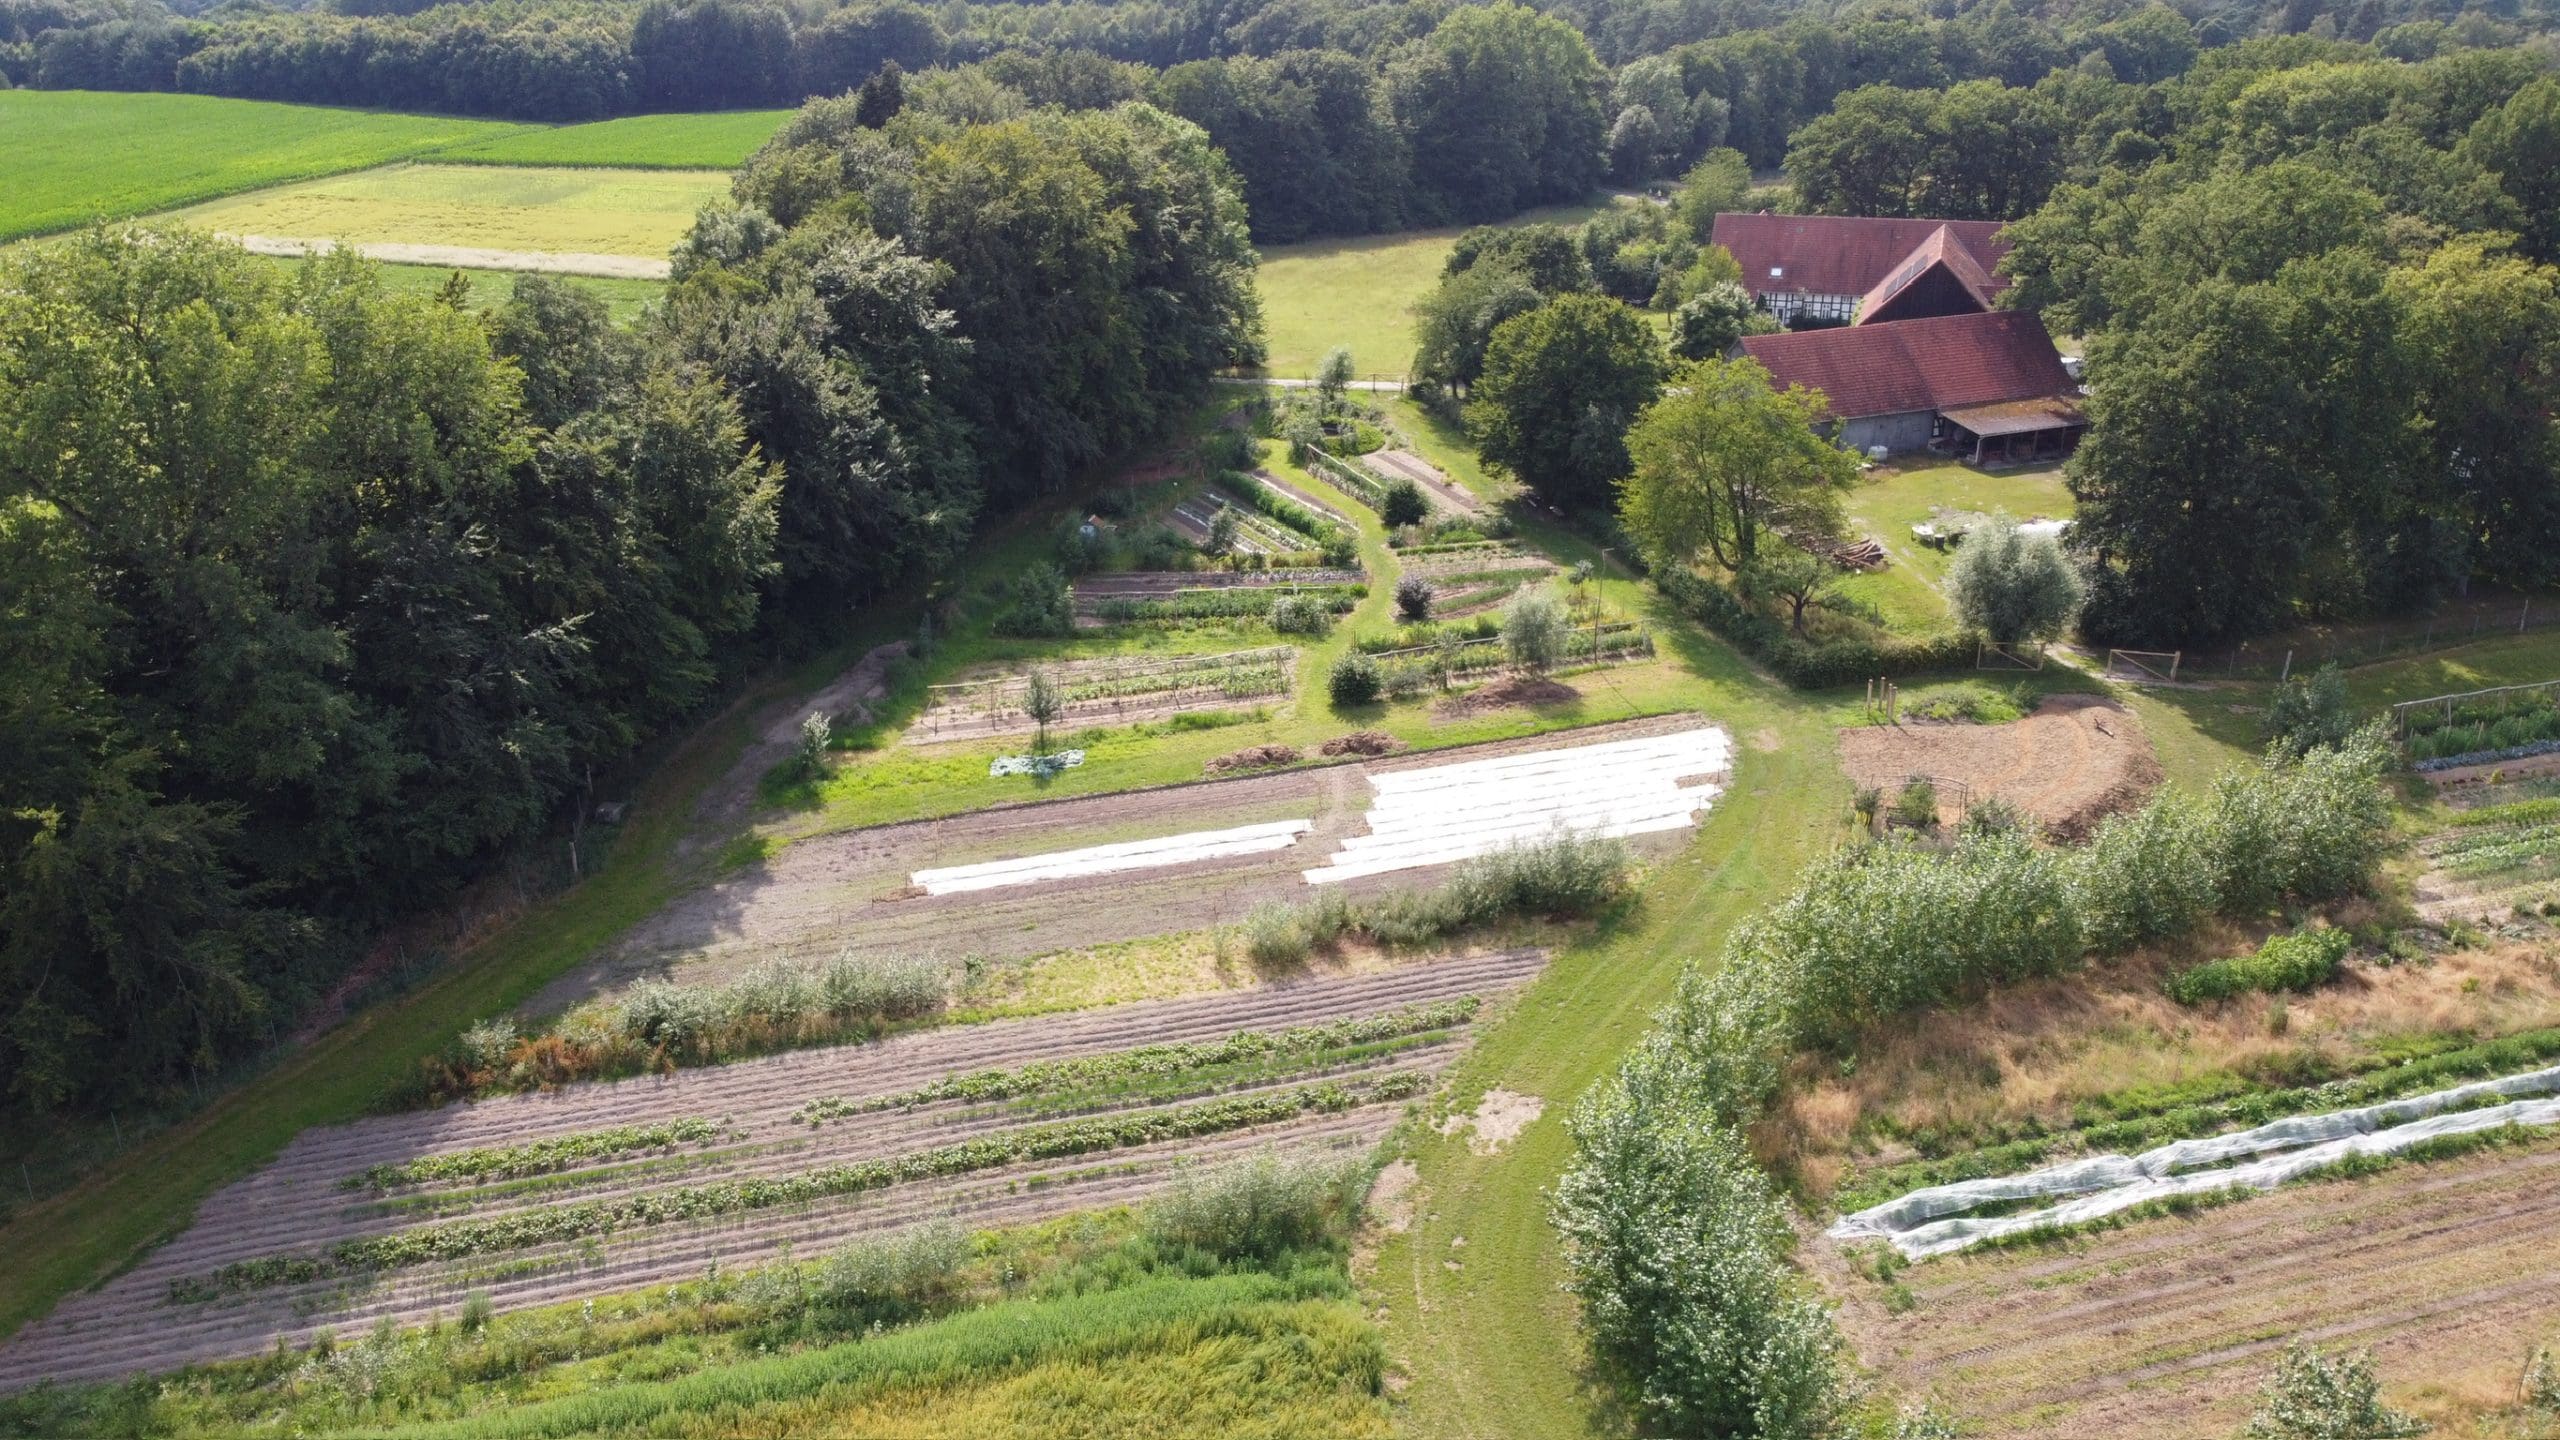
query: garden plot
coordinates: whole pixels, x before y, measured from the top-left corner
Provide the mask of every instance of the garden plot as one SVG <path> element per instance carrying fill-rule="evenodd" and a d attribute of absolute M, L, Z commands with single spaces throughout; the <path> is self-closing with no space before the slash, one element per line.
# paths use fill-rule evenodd
<path fill-rule="evenodd" d="M 1311 550 L 1315 542 L 1249 508 L 1235 503 L 1213 488 L 1196 492 L 1178 501 L 1169 514 L 1169 524 L 1195 544 L 1206 543 L 1219 516 L 1231 516 L 1234 532 L 1230 543 L 1233 553 L 1262 556 L 1303 555 Z"/>
<path fill-rule="evenodd" d="M 1290 504 L 1304 508 L 1331 522 L 1347 526 L 1352 522 L 1341 510 L 1269 471 L 1257 469 L 1251 473 L 1250 479 L 1263 490 Z"/>
<path fill-rule="evenodd" d="M 309 1340 L 322 1330 L 448 1318 L 473 1290 L 510 1309 L 659 1284 L 794 1253 L 806 1256 L 859 1234 L 950 1213 L 974 1224 L 1016 1223 L 1141 1198 L 1164 1185 L 1176 1165 L 1282 1147 L 1372 1145 L 1465 1043 L 1479 1009 L 1535 976 L 1544 955 L 1522 950 L 1363 975 L 906 1035 L 879 1042 L 371 1119 L 304 1132 L 273 1164 L 213 1195 L 184 1234 L 99 1290 L 76 1296 L 0 1350 L 0 1388 L 162 1369 Z M 681 1124 L 687 1138 L 637 1150 L 604 1140 Z"/>
<path fill-rule="evenodd" d="M 1852 1274 L 1827 1245 L 1807 1252 L 1842 1303 L 1837 1313 L 1861 1361 L 1896 1391 L 1928 1395 L 1954 1413 L 1966 1435 L 2086 1439 L 2233 1434 L 2254 1402 L 2256 1387 L 2284 1344 L 2299 1337 L 2330 1347 L 2374 1348 L 2381 1373 L 2406 1386 L 2514 1380 L 2525 1340 L 2560 1299 L 2560 1142 L 2545 1138 L 2516 1149 L 2278 1192 L 2246 1202 L 2048 1245 L 1953 1256 L 1900 1270 L 1891 1289 Z"/>
<path fill-rule="evenodd" d="M 1432 615 L 1444 619 L 1462 618 L 1496 609 L 1520 590 L 1544 581 L 1558 573 L 1558 567 L 1542 557 L 1524 552 L 1506 542 L 1485 542 L 1401 554 L 1405 574 L 1421 578 L 1433 588 Z"/>
<path fill-rule="evenodd" d="M 1371 472 L 1389 480 L 1404 479 L 1413 481 L 1436 507 L 1460 515 L 1483 514 L 1484 507 L 1476 497 L 1452 481 L 1435 466 L 1411 451 L 1389 448 L 1362 457 L 1362 462 Z"/>
<path fill-rule="evenodd" d="M 1850 728 L 1841 733 L 1842 764 L 1854 784 L 1895 795 L 1912 776 L 1927 776 L 1940 783 L 1942 802 L 2005 800 L 2061 838 L 2077 837 L 2105 816 L 2133 806 L 2157 786 L 2162 776 L 2140 722 L 2128 708 L 2113 700 L 2087 695 L 2052 695 L 2025 719 L 2001 725 L 1915 721 Z M 1959 781 L 1961 792 L 1943 782 Z"/>
<path fill-rule="evenodd" d="M 1293 646 L 1273 646 L 1211 655 L 1104 659 L 1066 662 L 1044 667 L 1065 708 L 1054 724 L 1062 728 L 1132 724 L 1186 712 L 1224 709 L 1287 697 L 1293 686 L 1298 653 Z M 903 736 L 910 744 L 971 740 L 1031 732 L 1036 724 L 1022 709 L 1028 687 L 1028 672 L 1009 669 L 985 677 L 932 686 L 926 708 Z"/>
<path fill-rule="evenodd" d="M 1500 756 L 1555 751 L 1700 728 L 1695 715 L 1671 715 L 1460 748 L 1363 759 L 1128 793 L 1082 797 L 811 837 L 673 902 L 528 1003 L 528 1014 L 550 1014 L 653 976 L 694 984 L 718 981 L 772 959 L 823 960 L 839 955 L 1017 958 L 1239 923 L 1263 901 L 1306 899 L 1306 872 L 1367 826 L 1376 776 Z M 916 873 L 1285 821 L 1311 821 L 1307 833 L 1280 849 L 938 896 L 915 885 Z M 1432 871 L 1403 871 L 1341 882 L 1356 897 L 1435 882 Z"/>
<path fill-rule="evenodd" d="M 2476 806 L 2460 811 L 2449 825 L 2417 843 L 2426 865 L 2413 896 L 2421 917 L 2432 921 L 2497 919 L 2520 910 L 2534 910 L 2560 897 L 2560 796 L 2541 796 Z M 2549 789 L 2547 781 L 2533 788 Z"/>
<path fill-rule="evenodd" d="M 1665 735 L 1402 770 L 1372 776 L 1377 799 L 1368 812 L 1366 832 L 1346 838 L 1328 864 L 1305 872 L 1309 884 L 1328 884 L 1404 870 L 1447 864 L 1562 833 L 1624 838 L 1689 828 L 1723 789 L 1707 777 L 1724 775 L 1730 764 L 1730 739 L 1722 729 L 1702 726 Z"/>
<path fill-rule="evenodd" d="M 1076 625 L 1086 628 L 1135 623 L 1180 623 L 1211 620 L 1258 620 L 1266 617 L 1273 602 L 1283 595 L 1296 595 L 1337 614 L 1347 613 L 1366 592 L 1366 575 L 1363 571 L 1293 567 L 1215 571 L 1125 572 L 1077 579 L 1071 590 Z"/>

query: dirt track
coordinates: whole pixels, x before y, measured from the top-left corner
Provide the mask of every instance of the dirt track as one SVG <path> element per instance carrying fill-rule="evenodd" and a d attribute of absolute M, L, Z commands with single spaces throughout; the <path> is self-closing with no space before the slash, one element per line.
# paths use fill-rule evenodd
<path fill-rule="evenodd" d="M 797 842 L 771 859 L 673 903 L 528 1003 L 529 1013 L 548 1013 L 653 974 L 704 982 L 774 957 L 821 958 L 844 954 L 1012 958 L 1234 923 L 1266 900 L 1307 898 L 1302 874 L 1365 825 L 1372 773 L 1676 731 L 1698 725 L 1695 715 L 1677 714 L 1506 741 L 1154 790 L 993 809 L 950 818 L 844 832 Z M 936 897 L 914 893 L 909 876 L 918 870 L 1287 819 L 1312 819 L 1315 827 L 1295 845 L 1263 854 Z M 1435 883 L 1447 866 L 1367 877 L 1342 887 L 1356 896 Z"/>
<path fill-rule="evenodd" d="M 1996 796 L 2011 803 L 2062 838 L 2077 838 L 2101 817 L 2132 805 L 2159 783 L 2162 776 L 2147 738 L 2133 712 L 2114 700 L 2084 695 L 2054 695 L 2022 720 L 2003 725 L 1921 722 L 1844 729 L 1840 742 L 1844 768 L 1856 785 L 1881 789 L 1889 799 L 1912 775 L 1962 780 L 1974 801 Z M 1962 796 L 1941 794 L 1941 807 L 1950 819 L 1961 813 Z"/>
<path fill-rule="evenodd" d="M 1840 1318 L 1861 1358 L 1897 1391 L 1934 1397 L 1967 1421 L 1967 1435 L 2084 1438 L 2229 1434 L 2242 1420 L 2278 1349 L 2297 1336 L 2328 1346 L 2373 1347 L 2385 1380 L 2399 1387 L 2521 1369 L 2526 1345 L 2560 1298 L 2560 1140 L 2542 1140 L 2528 1149 L 2396 1170 L 2364 1180 L 2314 1183 L 2181 1219 L 2153 1220 L 2054 1247 L 1938 1259 L 1901 1273 L 1918 1304 L 1900 1316 L 1886 1314 L 1879 1285 L 1852 1275 L 1826 1241 L 1805 1252 L 1844 1304 Z"/>

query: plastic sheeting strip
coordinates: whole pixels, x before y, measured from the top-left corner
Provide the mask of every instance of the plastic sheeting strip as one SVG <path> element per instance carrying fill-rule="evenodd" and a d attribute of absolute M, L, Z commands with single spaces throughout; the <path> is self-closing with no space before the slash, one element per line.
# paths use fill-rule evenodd
<path fill-rule="evenodd" d="M 1560 833 L 1621 837 L 1685 828 L 1723 792 L 1712 782 L 1683 786 L 1678 781 L 1722 772 L 1730 764 L 1730 739 L 1722 729 L 1707 726 L 1676 733 L 1378 773 L 1370 777 L 1377 796 L 1367 816 L 1367 833 L 1347 838 L 1327 865 L 1304 872 L 1307 883 L 1321 884 L 1468 859 L 1514 844 Z"/>
<path fill-rule="evenodd" d="M 916 871 L 910 879 L 930 895 L 944 895 L 1059 879 L 1079 878 L 1285 849 L 1312 828 L 1312 820 L 1288 820 L 1206 832 L 1197 832 L 1069 850 L 971 865 Z"/>
<path fill-rule="evenodd" d="M 2042 1227 L 2079 1224 L 2152 1201 L 2235 1188 L 2267 1190 L 2354 1155 L 2390 1155 L 2427 1140 L 2512 1126 L 2560 1124 L 2560 1099 L 2521 1100 L 2443 1113 L 2474 1101 L 2560 1093 L 2560 1066 L 2354 1109 L 2283 1119 L 2233 1134 L 2172 1142 L 2134 1156 L 2100 1155 L 2013 1176 L 1928 1187 L 1841 1218 L 1828 1231 L 1835 1240 L 1886 1238 L 1908 1258 L 1917 1259 L 1967 1248 L 1984 1240 Z M 2038 1210 L 2000 1217 L 1964 1218 L 1962 1213 L 1988 1203 L 2053 1196 L 2082 1197 Z"/>

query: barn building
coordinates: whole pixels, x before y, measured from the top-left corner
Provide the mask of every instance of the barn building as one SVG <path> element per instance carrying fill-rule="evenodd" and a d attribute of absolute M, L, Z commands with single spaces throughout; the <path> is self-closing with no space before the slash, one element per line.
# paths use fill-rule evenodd
<path fill-rule="evenodd" d="M 1770 314 L 1789 327 L 1882 323 L 1989 310 L 2009 282 L 1995 270 L 2008 248 L 1998 222 L 1723 213 L 1712 222 L 1712 241 L 1732 254 L 1741 269 L 1742 284 Z"/>
<path fill-rule="evenodd" d="M 1740 350 L 1768 370 L 1776 387 L 1802 386 L 1823 392 L 1841 445 L 1863 451 L 1935 450 L 1980 464 L 2028 463 L 2068 455 L 2086 428 L 2078 391 L 2039 316 L 2025 311 L 1985 311 L 1745 337 Z"/>

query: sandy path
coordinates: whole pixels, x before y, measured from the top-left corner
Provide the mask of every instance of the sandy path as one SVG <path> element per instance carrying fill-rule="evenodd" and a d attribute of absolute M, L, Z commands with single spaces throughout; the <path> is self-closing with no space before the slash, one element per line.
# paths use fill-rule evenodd
<path fill-rule="evenodd" d="M 796 842 L 768 860 L 680 898 L 556 981 L 527 1005 L 527 1013 L 548 1013 L 652 975 L 704 983 L 770 958 L 822 959 L 842 953 L 1009 959 L 1235 923 L 1265 900 L 1304 900 L 1311 893 L 1301 876 L 1366 826 L 1371 774 L 1695 728 L 1698 716 L 1675 714 L 1498 742 L 1166 788 L 988 809 L 950 818 L 840 832 Z M 1311 819 L 1313 829 L 1294 845 L 1261 854 L 939 897 L 915 894 L 909 878 L 914 871 L 1290 819 Z M 1342 886 L 1356 896 L 1420 887 L 1444 878 L 1446 866 L 1367 877 Z M 1686 831 L 1654 840 L 1678 844 Z"/>
<path fill-rule="evenodd" d="M 630 256 L 569 252 L 529 252 L 461 246 L 397 242 L 358 243 L 350 247 L 367 259 L 381 262 L 471 269 L 571 274 L 621 279 L 666 280 L 671 276 L 671 261 Z M 339 241 L 244 234 L 228 236 L 253 254 L 298 258 L 340 249 Z"/>
<path fill-rule="evenodd" d="M 2297 1336 L 2331 1346 L 2374 1347 L 2381 1371 L 2396 1387 L 2455 1380 L 2483 1366 L 2514 1375 L 2541 1316 L 2560 1303 L 2560 1141 L 2544 1140 L 2524 1150 L 2397 1170 L 2364 1180 L 2314 1183 L 2181 1219 L 2151 1220 L 2054 1247 L 1949 1257 L 1901 1273 L 1918 1303 L 1900 1317 L 1885 1313 L 1878 1285 L 1850 1275 L 1826 1242 L 1807 1254 L 1845 1302 L 1841 1319 L 1861 1357 L 1897 1389 L 1932 1395 L 1970 1421 L 1966 1434 L 2095 1437 L 2221 1434 L 2236 1429 L 2277 1350 Z"/>

